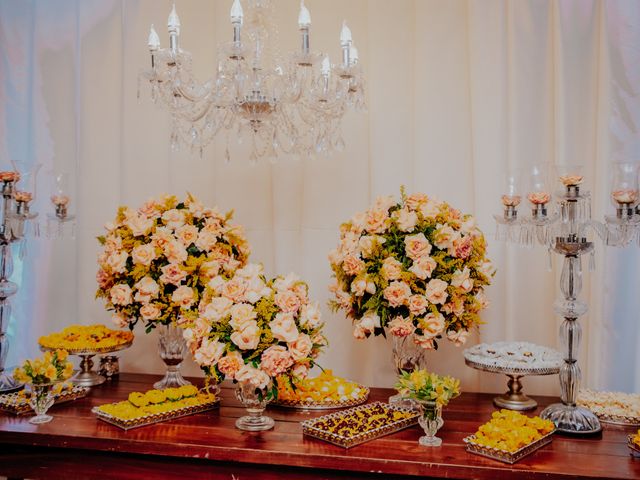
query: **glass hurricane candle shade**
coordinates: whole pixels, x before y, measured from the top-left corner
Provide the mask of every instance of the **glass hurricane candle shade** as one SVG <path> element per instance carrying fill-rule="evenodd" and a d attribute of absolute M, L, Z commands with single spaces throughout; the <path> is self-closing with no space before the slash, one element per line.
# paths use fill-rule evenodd
<path fill-rule="evenodd" d="M 547 217 L 547 209 L 546 205 L 551 201 L 551 191 L 548 184 L 548 167 L 541 165 L 536 165 L 531 168 L 529 176 L 529 184 L 527 198 L 532 207 L 532 215 L 534 218 Z"/>
<path fill-rule="evenodd" d="M 256 387 L 249 381 L 241 381 L 237 383 L 235 393 L 236 397 L 247 410 L 248 415 L 238 418 L 235 424 L 238 429 L 248 431 L 262 431 L 272 429 L 275 424 L 273 419 L 263 414 L 268 402 L 267 398 L 268 392 L 271 387 L 271 383 L 262 389 Z"/>
<path fill-rule="evenodd" d="M 183 336 L 183 330 L 175 325 L 172 324 L 168 325 L 161 325 L 157 327 L 159 334 L 159 352 L 160 356 L 167 368 L 165 375 L 162 379 L 154 384 L 155 389 L 175 388 L 185 385 L 190 385 L 190 382 L 183 378 L 180 372 L 180 366 L 184 359 L 187 349 L 186 341 Z"/>
<path fill-rule="evenodd" d="M 637 205 L 639 200 L 638 167 L 638 163 L 616 163 L 613 167 L 613 175 L 611 191 L 611 199 L 618 212 L 619 216 L 627 214 L 627 216 L 633 215 L 633 208 Z"/>
<path fill-rule="evenodd" d="M 442 418 L 442 406 L 433 401 L 416 401 L 420 412 L 418 420 L 425 433 L 419 440 L 420 445 L 428 447 L 437 447 L 442 445 L 442 439 L 436 436 L 437 431 L 443 426 L 444 422 Z"/>

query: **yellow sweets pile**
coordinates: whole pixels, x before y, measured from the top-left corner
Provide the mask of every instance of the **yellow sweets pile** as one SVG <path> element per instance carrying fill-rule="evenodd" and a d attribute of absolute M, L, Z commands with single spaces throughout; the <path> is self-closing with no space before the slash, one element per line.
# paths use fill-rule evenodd
<path fill-rule="evenodd" d="M 640 428 L 635 435 L 632 438 L 633 443 L 640 448 Z"/>
<path fill-rule="evenodd" d="M 215 394 L 205 391 L 199 391 L 194 385 L 188 385 L 176 388 L 169 388 L 162 390 L 150 390 L 144 393 L 140 392 L 133 392 L 128 396 L 128 400 L 116 403 L 108 404 L 98 407 L 100 410 L 116 418 L 123 420 L 129 420 L 152 414 L 164 413 L 187 407 L 200 405 L 212 402 L 216 400 Z"/>
<path fill-rule="evenodd" d="M 126 331 L 112 330 L 103 325 L 94 325 L 88 326 L 72 325 L 59 332 L 50 334 L 39 338 L 39 344 L 46 348 L 52 348 L 70 350 L 84 350 L 89 351 L 97 349 L 114 348 L 127 344 L 133 341 L 134 336 L 132 332 Z"/>
<path fill-rule="evenodd" d="M 297 380 L 293 380 L 293 387 L 287 379 L 282 377 L 278 379 L 278 399 L 287 401 L 321 403 L 332 402 L 338 402 L 361 398 L 365 394 L 366 390 L 358 384 L 340 377 L 334 376 L 332 370 L 326 370 L 321 373 L 317 377 Z"/>
<path fill-rule="evenodd" d="M 553 422 L 537 417 L 528 417 L 518 412 L 503 409 L 498 412 L 494 412 L 490 421 L 482 425 L 475 434 L 475 439 L 472 443 L 484 446 L 498 449 L 510 452 L 514 452 L 525 446 L 535 442 L 555 429 Z"/>

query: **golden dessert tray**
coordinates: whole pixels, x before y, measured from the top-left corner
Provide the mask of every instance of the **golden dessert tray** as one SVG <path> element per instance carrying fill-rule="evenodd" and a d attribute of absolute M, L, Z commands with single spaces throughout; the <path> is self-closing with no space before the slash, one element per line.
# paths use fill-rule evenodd
<path fill-rule="evenodd" d="M 379 402 L 363 405 L 339 412 L 334 413 L 301 422 L 303 429 L 303 434 L 326 441 L 345 448 L 349 448 L 396 432 L 418 423 L 419 413 L 414 410 L 398 406 L 386 404 Z M 329 420 L 337 420 L 344 419 L 354 412 L 371 409 L 377 407 L 381 407 L 387 411 L 397 411 L 411 414 L 411 416 L 400 420 L 388 423 L 382 426 L 374 428 L 370 430 L 360 432 L 350 437 L 337 434 L 317 426 L 318 423 Z"/>
<path fill-rule="evenodd" d="M 369 388 L 362 385 L 357 385 L 360 389 L 361 393 L 358 397 L 337 401 L 329 400 L 318 402 L 310 400 L 280 400 L 280 399 L 270 404 L 272 405 L 280 407 L 304 410 L 322 410 L 337 409 L 357 406 L 366 402 L 369 396 L 370 391 Z"/>
<path fill-rule="evenodd" d="M 99 419 L 123 429 L 126 430 L 163 422 L 198 413 L 214 409 L 219 405 L 220 398 L 216 398 L 215 400 L 197 405 L 184 407 L 169 411 L 155 414 L 149 414 L 131 419 L 122 419 L 109 414 L 103 411 L 99 407 L 95 407 L 91 410 Z M 121 402 L 114 402 L 116 404 Z"/>
<path fill-rule="evenodd" d="M 33 409 L 26 398 L 22 394 L 22 392 L 16 392 L 14 393 L 0 395 L 0 411 L 2 411 L 16 415 L 21 415 L 33 413 Z M 54 405 L 56 405 L 86 397 L 91 389 L 87 387 L 74 386 L 70 389 L 66 389 L 63 391 L 54 395 Z"/>
<path fill-rule="evenodd" d="M 511 452 L 504 450 L 485 446 L 474 443 L 475 435 L 471 435 L 463 439 L 463 441 L 466 445 L 466 450 L 469 452 L 509 464 L 513 464 L 527 456 L 542 447 L 548 444 L 552 441 L 552 436 L 555 432 L 555 430 L 537 440 L 529 444 L 522 447 L 515 452 Z"/>
<path fill-rule="evenodd" d="M 630 448 L 632 456 L 640 458 L 640 446 L 633 441 L 633 435 L 629 435 L 628 438 L 628 447 Z"/>

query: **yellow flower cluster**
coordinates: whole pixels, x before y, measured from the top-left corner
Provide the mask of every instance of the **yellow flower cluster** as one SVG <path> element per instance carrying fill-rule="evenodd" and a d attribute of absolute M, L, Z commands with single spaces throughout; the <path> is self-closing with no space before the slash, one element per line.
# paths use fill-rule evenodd
<path fill-rule="evenodd" d="M 88 326 L 72 325 L 59 332 L 50 334 L 39 338 L 39 344 L 46 348 L 53 348 L 69 350 L 88 350 L 115 348 L 132 342 L 134 337 L 133 333 L 129 331 L 112 330 L 103 325 L 92 325 Z"/>
<path fill-rule="evenodd" d="M 633 443 L 640 448 L 640 428 L 635 435 L 632 438 Z"/>
<path fill-rule="evenodd" d="M 340 377 L 334 376 L 332 370 L 325 370 L 321 374 L 314 378 L 295 380 L 290 384 L 289 377 L 284 376 L 278 377 L 278 399 L 287 401 L 320 403 L 345 401 L 360 398 L 365 394 L 366 390 L 357 383 L 349 381 Z"/>
<path fill-rule="evenodd" d="M 73 373 L 73 364 L 67 361 L 68 353 L 64 350 L 57 350 L 47 352 L 40 358 L 33 360 L 26 360 L 22 366 L 17 368 L 14 372 L 14 378 L 20 382 L 34 384 L 43 384 L 56 382 L 68 379 Z"/>
<path fill-rule="evenodd" d="M 177 388 L 170 388 L 162 390 L 150 390 L 144 393 L 138 392 L 133 392 L 129 395 L 128 400 L 116 403 L 107 404 L 97 407 L 102 411 L 116 418 L 123 420 L 129 420 L 152 414 L 165 413 L 191 406 L 195 406 L 216 401 L 216 394 L 205 391 L 199 391 L 194 385 L 187 385 Z"/>
<path fill-rule="evenodd" d="M 457 397 L 460 393 L 460 385 L 459 380 L 449 376 L 440 376 L 434 373 L 431 373 L 424 369 L 418 369 L 411 372 L 402 372 L 395 386 L 399 393 L 408 398 L 424 401 L 434 401 L 443 406 L 447 405 L 451 399 Z"/>
<path fill-rule="evenodd" d="M 503 409 L 498 412 L 494 412 L 490 421 L 482 425 L 475 434 L 475 438 L 472 443 L 480 445 L 510 452 L 514 452 L 538 440 L 556 429 L 553 422 L 537 417 L 528 417 L 518 412 Z"/>

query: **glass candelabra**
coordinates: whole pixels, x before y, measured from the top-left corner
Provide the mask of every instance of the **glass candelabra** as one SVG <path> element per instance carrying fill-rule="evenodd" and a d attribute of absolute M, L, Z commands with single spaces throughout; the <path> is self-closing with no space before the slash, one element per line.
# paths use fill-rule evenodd
<path fill-rule="evenodd" d="M 277 31 L 273 18 L 274 2 L 270 0 L 245 0 L 248 5 L 246 16 L 239 0 L 234 0 L 231 12 L 232 41 L 219 46 L 217 70 L 213 79 L 200 83 L 193 75 L 191 54 L 180 47 L 180 21 L 174 6 L 168 20 L 169 48 L 160 48 L 160 38 L 152 25 L 148 45 L 151 56 L 151 68 L 140 76 L 150 82 L 152 101 L 161 103 L 170 112 L 173 122 L 170 144 L 176 150 L 181 142 L 200 152 L 221 132 L 226 133 L 227 142 L 225 157 L 229 160 L 229 135 L 233 134 L 250 143 L 252 163 L 261 157 L 276 157 L 279 153 L 305 155 L 330 152 L 344 147 L 340 126 L 342 118 L 348 109 L 364 110 L 364 79 L 350 30 L 344 23 L 340 38 L 342 62 L 333 66 L 328 57 L 310 50 L 311 15 L 302 1 L 298 21 L 301 43 L 300 51 L 281 58 L 276 47 Z"/>
<path fill-rule="evenodd" d="M 605 222 L 594 221 L 591 217 L 590 193 L 582 188 L 583 177 L 581 167 L 573 165 L 557 167 L 557 176 L 563 188 L 555 194 L 555 206 L 552 202 L 552 195 L 545 167 L 536 166 L 529 173 L 526 197 L 531 207 L 531 214 L 524 216 L 519 215 L 518 209 L 522 198 L 522 180 L 516 172 L 507 176 L 506 187 L 502 196 L 503 214 L 495 216 L 497 224 L 497 238 L 528 246 L 539 244 L 564 257 L 560 283 L 562 298 L 555 302 L 554 311 L 565 318 L 560 328 L 560 339 L 564 360 L 559 375 L 561 390 L 561 403 L 552 404 L 542 411 L 541 416 L 553 421 L 560 431 L 582 434 L 599 432 L 601 428 L 598 418 L 590 411 L 575 404 L 581 378 L 581 370 L 577 359 L 582 333 L 578 319 L 588 311 L 587 304 L 579 300 L 582 284 L 582 256 L 590 255 L 590 265 L 593 269 L 594 243 L 588 239 L 594 231 L 608 246 L 626 246 L 635 239 L 639 240 L 640 213 L 637 209 L 638 199 L 638 170 L 636 164 L 615 164 L 611 193 L 617 215 L 605 216 Z"/>

